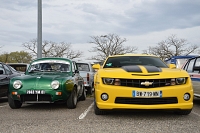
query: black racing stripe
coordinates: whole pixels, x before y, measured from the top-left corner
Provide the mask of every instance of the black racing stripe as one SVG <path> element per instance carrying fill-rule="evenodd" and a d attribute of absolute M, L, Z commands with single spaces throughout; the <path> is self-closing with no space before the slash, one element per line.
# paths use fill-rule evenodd
<path fill-rule="evenodd" d="M 142 71 L 139 66 L 135 65 L 130 65 L 132 66 L 124 66 L 121 68 L 128 72 L 135 72 L 142 73 Z"/>
<path fill-rule="evenodd" d="M 160 68 L 153 66 L 144 66 L 149 73 L 154 72 L 161 72 L 162 70 Z"/>

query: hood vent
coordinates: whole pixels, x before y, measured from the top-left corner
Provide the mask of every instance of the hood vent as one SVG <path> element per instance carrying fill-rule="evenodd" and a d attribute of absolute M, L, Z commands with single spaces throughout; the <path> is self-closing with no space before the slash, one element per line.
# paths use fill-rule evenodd
<path fill-rule="evenodd" d="M 121 68 L 128 72 L 142 73 L 142 71 L 140 67 L 141 66 L 136 65 L 133 65 L 129 66 L 124 66 Z M 163 70 L 161 68 L 154 66 L 149 66 L 145 65 L 142 67 L 145 67 L 148 73 L 160 72 Z M 149 76 L 151 75 L 146 75 Z"/>

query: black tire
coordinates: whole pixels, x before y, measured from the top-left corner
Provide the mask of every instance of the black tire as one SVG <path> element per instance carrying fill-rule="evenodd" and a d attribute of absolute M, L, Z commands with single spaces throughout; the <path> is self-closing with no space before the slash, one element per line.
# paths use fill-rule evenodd
<path fill-rule="evenodd" d="M 87 95 L 92 95 L 93 94 L 92 89 L 92 87 L 87 87 L 87 93 L 86 91 Z"/>
<path fill-rule="evenodd" d="M 70 96 L 67 101 L 67 108 L 72 109 L 76 108 L 77 102 L 77 95 L 76 90 L 74 87 L 73 91 L 72 91 Z"/>
<path fill-rule="evenodd" d="M 183 110 L 175 111 L 176 114 L 181 115 L 189 115 L 191 113 L 192 109 L 188 109 L 190 110 Z"/>
<path fill-rule="evenodd" d="M 104 115 L 108 113 L 104 110 L 99 109 L 97 106 L 95 100 L 94 102 L 94 111 L 96 115 Z"/>
<path fill-rule="evenodd" d="M 17 100 L 13 100 L 11 96 L 9 94 L 8 96 L 8 101 L 10 108 L 14 109 L 18 109 L 21 108 L 22 104 L 21 102 Z"/>
<path fill-rule="evenodd" d="M 78 99 L 82 101 L 86 100 L 86 94 L 85 87 L 83 87 L 83 91 L 81 97 Z"/>

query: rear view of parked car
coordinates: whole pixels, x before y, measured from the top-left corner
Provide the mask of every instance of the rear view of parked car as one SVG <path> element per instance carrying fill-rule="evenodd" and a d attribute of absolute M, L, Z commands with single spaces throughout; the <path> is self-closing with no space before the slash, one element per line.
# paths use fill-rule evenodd
<path fill-rule="evenodd" d="M 92 90 L 94 85 L 94 76 L 95 72 L 93 68 L 92 69 L 92 64 L 88 62 L 77 62 L 77 66 L 80 73 L 80 76 L 83 77 L 84 81 L 84 85 L 87 91 L 87 94 L 91 95 L 92 94 Z"/>
<path fill-rule="evenodd" d="M 199 97 L 200 97 L 200 56 L 197 57 L 189 59 L 185 65 L 184 65 L 182 69 L 186 70 L 189 74 L 192 80 L 193 87 L 194 91 L 194 96 Z"/>
<path fill-rule="evenodd" d="M 28 63 L 7 63 L 7 65 L 8 65 L 14 68 L 14 69 L 23 73 L 26 73 L 24 72 L 28 69 L 29 65 Z"/>

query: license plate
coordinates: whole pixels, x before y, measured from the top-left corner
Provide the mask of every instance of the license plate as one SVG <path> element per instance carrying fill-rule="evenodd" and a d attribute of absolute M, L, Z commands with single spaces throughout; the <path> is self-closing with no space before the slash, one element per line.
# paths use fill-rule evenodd
<path fill-rule="evenodd" d="M 26 94 L 45 94 L 45 91 L 43 90 L 28 90 L 27 89 Z"/>
<path fill-rule="evenodd" d="M 162 91 L 133 91 L 132 93 L 133 97 L 162 97 Z"/>

